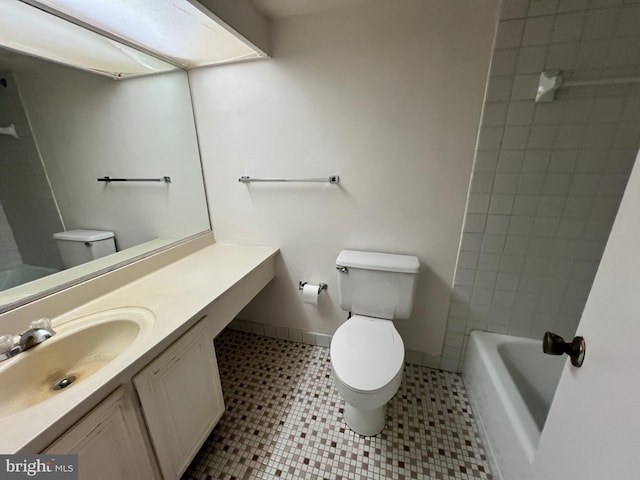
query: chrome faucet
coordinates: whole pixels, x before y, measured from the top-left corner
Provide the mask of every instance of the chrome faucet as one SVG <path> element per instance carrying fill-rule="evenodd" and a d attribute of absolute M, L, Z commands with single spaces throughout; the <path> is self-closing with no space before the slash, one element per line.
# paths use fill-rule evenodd
<path fill-rule="evenodd" d="M 56 334 L 51 325 L 51 321 L 47 318 L 42 318 L 31 322 L 28 330 L 19 335 L 4 335 L 0 336 L 0 361 L 6 360 L 43 342 Z"/>

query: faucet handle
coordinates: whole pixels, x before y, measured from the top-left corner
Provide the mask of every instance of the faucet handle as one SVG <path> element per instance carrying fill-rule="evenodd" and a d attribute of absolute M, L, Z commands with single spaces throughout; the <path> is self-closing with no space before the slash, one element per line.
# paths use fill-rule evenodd
<path fill-rule="evenodd" d="M 52 328 L 51 320 L 48 318 L 39 318 L 41 319 L 37 319 L 30 322 L 30 328 L 32 329 L 36 329 L 41 328 L 51 330 Z"/>
<path fill-rule="evenodd" d="M 12 335 L 0 335 L 0 354 L 8 352 L 12 349 L 15 343 L 14 340 L 14 336 Z"/>
<path fill-rule="evenodd" d="M 0 335 L 0 361 L 10 358 L 20 352 L 21 350 L 18 344 L 18 336 L 14 335 Z"/>

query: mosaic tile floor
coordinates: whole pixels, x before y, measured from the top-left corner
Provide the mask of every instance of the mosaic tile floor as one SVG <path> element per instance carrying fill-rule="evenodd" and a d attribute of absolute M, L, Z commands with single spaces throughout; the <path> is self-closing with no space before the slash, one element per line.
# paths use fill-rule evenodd
<path fill-rule="evenodd" d="M 342 419 L 343 402 L 333 385 L 328 349 L 225 329 L 215 341 L 226 406 L 224 415 L 184 475 L 184 479 L 355 479 L 492 479 L 488 463 L 460 376 L 423 367 L 407 364 L 399 391 L 387 406 L 387 423 L 384 431 L 375 437 L 362 437 L 348 429 Z"/>

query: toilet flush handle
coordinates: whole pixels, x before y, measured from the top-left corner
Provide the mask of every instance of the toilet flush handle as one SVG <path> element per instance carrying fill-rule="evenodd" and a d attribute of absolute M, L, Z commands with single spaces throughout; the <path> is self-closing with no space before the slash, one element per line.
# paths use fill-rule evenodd
<path fill-rule="evenodd" d="M 348 273 L 348 268 L 344 266 L 337 265 L 336 268 L 340 273 Z"/>

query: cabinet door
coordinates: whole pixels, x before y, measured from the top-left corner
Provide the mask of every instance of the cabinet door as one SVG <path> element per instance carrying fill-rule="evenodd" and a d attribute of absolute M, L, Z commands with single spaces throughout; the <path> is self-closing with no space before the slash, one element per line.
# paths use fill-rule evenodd
<path fill-rule="evenodd" d="M 147 426 L 163 476 L 167 479 L 178 478 L 185 470 L 224 412 L 224 405 L 220 381 L 212 338 L 206 335 L 206 328 L 202 320 L 160 355 L 134 378 L 134 383 L 139 396 Z"/>
<path fill-rule="evenodd" d="M 80 480 L 111 480 L 118 479 L 127 480 L 137 478 L 151 479 L 157 477 L 151 463 L 150 456 L 132 400 L 126 389 L 122 387 L 113 393 L 51 445 L 42 453 L 53 454 L 78 454 L 78 471 Z"/>

